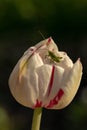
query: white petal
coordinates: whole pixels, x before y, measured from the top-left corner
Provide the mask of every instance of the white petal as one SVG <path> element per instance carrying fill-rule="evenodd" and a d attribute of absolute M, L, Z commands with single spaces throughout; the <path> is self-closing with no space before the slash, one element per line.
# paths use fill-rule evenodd
<path fill-rule="evenodd" d="M 54 70 L 53 84 L 52 84 L 52 87 L 50 91 L 50 92 L 47 98 L 47 101 L 46 101 L 46 106 L 48 106 L 48 104 L 49 104 L 50 100 L 52 100 L 56 96 L 61 87 L 61 82 L 62 82 L 63 76 L 64 75 L 64 69 L 58 66 L 54 66 L 55 67 L 55 70 Z M 48 86 L 49 87 L 49 86 Z M 49 88 L 48 88 L 49 89 Z"/>
<path fill-rule="evenodd" d="M 65 72 L 66 74 L 65 73 L 66 77 L 65 75 L 62 81 L 61 88 L 62 90 L 63 88 L 64 94 L 62 98 L 59 102 L 58 105 L 55 106 L 54 109 L 60 109 L 66 107 L 73 99 L 79 87 L 82 75 L 82 66 L 79 60 L 74 64 L 74 65 L 72 69 L 68 71 L 70 72 L 69 73 Z"/>
<path fill-rule="evenodd" d="M 9 79 L 9 83 L 10 89 L 12 93 L 12 94 L 17 101 L 25 106 L 31 107 L 34 106 L 34 105 L 36 101 L 37 96 L 38 98 L 38 79 L 37 75 L 35 71 L 35 67 L 36 68 L 41 65 L 43 64 L 43 63 L 39 55 L 37 54 L 33 55 L 30 59 L 26 58 L 26 56 L 25 56 L 19 60 L 19 61 L 15 67 Z"/>
<path fill-rule="evenodd" d="M 49 38 L 44 40 L 35 45 L 36 48 L 38 48 L 38 50 L 41 49 L 46 49 L 51 50 L 58 51 L 58 48 L 51 37 Z"/>
<path fill-rule="evenodd" d="M 36 71 L 36 72 L 38 76 L 38 87 L 39 95 L 38 99 L 41 101 L 43 101 L 47 99 L 48 89 L 50 78 L 52 70 L 52 66 L 45 64 L 46 65 L 42 65 L 42 66 L 37 68 Z"/>
<path fill-rule="evenodd" d="M 57 65 L 65 69 L 69 68 L 68 67 L 72 68 L 73 64 L 72 60 L 71 60 L 65 52 L 58 51 L 57 54 L 58 57 L 62 57 L 62 58 L 58 64 L 57 62 Z"/>

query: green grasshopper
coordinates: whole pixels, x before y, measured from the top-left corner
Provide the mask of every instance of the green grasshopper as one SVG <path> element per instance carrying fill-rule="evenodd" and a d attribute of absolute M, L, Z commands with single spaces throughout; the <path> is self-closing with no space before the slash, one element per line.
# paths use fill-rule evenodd
<path fill-rule="evenodd" d="M 48 51 L 48 55 L 51 59 L 53 62 L 58 62 L 56 63 L 61 62 L 59 61 L 63 58 L 61 57 L 59 57 L 55 55 L 52 51 Z"/>

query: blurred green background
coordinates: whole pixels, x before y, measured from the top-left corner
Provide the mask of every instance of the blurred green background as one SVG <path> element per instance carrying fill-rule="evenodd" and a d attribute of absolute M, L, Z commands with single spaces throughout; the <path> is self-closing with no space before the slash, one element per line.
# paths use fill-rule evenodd
<path fill-rule="evenodd" d="M 65 50 L 74 62 L 80 57 L 83 65 L 83 77 L 80 86 L 79 90 L 73 101 L 69 106 L 62 110 L 49 110 L 43 109 L 43 114 L 42 119 L 41 130 L 55 130 L 53 129 L 60 130 L 66 129 L 75 130 L 87 130 L 87 67 L 87 13 L 87 0 L 0 0 L 0 130 L 30 130 L 31 125 L 33 110 L 29 108 L 26 108 L 17 103 L 12 96 L 9 89 L 8 84 L 8 79 L 11 72 L 13 68 L 26 49 L 31 46 L 44 39 L 40 36 L 39 30 L 46 38 L 51 36 L 58 45 L 60 50 Z"/>

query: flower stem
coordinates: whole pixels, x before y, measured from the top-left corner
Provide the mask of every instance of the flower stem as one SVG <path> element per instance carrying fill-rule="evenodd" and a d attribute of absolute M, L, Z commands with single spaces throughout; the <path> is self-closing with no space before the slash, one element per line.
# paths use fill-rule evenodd
<path fill-rule="evenodd" d="M 32 126 L 31 130 L 39 130 L 40 129 L 40 125 L 42 112 L 42 108 L 37 108 L 35 109 L 34 110 L 33 118 L 32 122 Z"/>

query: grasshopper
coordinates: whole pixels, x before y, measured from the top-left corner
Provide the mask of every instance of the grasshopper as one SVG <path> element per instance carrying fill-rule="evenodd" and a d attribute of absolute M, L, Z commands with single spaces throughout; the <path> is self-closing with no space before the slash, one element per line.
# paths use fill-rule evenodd
<path fill-rule="evenodd" d="M 62 58 L 63 57 L 59 57 L 55 55 L 52 51 L 48 51 L 48 55 L 53 62 L 55 62 L 59 63 Z"/>

